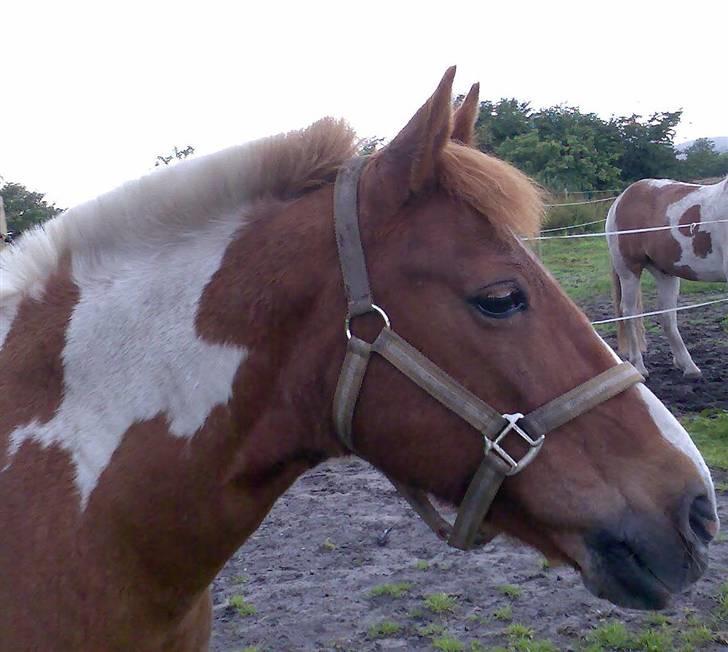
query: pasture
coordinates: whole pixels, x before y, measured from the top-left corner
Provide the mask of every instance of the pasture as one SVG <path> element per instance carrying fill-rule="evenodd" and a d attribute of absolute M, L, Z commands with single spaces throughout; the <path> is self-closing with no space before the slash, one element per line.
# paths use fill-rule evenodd
<path fill-rule="evenodd" d="M 566 568 L 552 568 L 536 553 L 500 537 L 480 552 L 462 553 L 439 542 L 378 472 L 352 457 L 323 465 L 306 474 L 281 498 L 261 526 L 222 571 L 214 585 L 215 617 L 212 648 L 215 652 L 301 650 L 438 650 L 447 652 L 489 650 L 544 652 L 551 650 L 650 650 L 722 650 L 728 645 L 728 538 L 724 532 L 711 549 L 711 567 L 704 578 L 663 613 L 646 613 L 620 609 L 589 595 L 576 573 Z M 704 373 L 703 381 L 686 381 L 672 363 L 667 342 L 654 318 L 646 321 L 650 348 L 645 358 L 652 375 L 647 384 L 680 416 L 711 466 L 719 492 L 719 510 L 724 524 L 728 521 L 728 382 L 728 307 L 722 304 L 680 313 L 679 322 L 687 346 Z M 593 320 L 612 317 L 608 253 L 604 238 L 543 241 L 539 254 L 569 294 Z M 725 296 L 725 284 L 682 282 L 681 305 Z M 648 274 L 643 279 L 646 311 L 654 305 L 654 287 Z M 613 324 L 598 327 L 609 344 L 616 346 Z"/>

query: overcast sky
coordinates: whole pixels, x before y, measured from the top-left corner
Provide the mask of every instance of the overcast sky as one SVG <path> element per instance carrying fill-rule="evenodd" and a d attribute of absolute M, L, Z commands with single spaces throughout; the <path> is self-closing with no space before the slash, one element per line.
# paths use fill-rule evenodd
<path fill-rule="evenodd" d="M 431 92 L 448 65 L 458 64 L 455 92 L 465 92 L 473 81 L 481 81 L 481 98 L 518 97 L 540 107 L 564 102 L 604 116 L 685 109 L 677 141 L 703 136 L 728 135 L 728 74 L 724 36 L 728 22 L 728 1 L 679 3 L 611 0 L 607 2 L 500 2 L 304 1 L 168 2 L 159 0 L 104 2 L 3 0 L 0 10 L 0 176 L 43 192 L 65 208 L 151 170 L 156 155 L 192 143 L 200 154 L 307 124 L 326 114 L 347 118 L 361 136 L 392 137 Z"/>

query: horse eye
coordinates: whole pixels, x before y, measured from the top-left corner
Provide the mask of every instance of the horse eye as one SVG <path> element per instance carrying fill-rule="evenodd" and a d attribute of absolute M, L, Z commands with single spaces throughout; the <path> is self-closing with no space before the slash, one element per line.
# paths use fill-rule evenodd
<path fill-rule="evenodd" d="M 511 288 L 507 293 L 499 292 L 492 290 L 475 297 L 471 300 L 471 304 L 482 314 L 488 317 L 497 319 L 509 317 L 518 312 L 524 311 L 527 307 L 527 303 L 525 295 L 522 290 L 515 288 Z"/>

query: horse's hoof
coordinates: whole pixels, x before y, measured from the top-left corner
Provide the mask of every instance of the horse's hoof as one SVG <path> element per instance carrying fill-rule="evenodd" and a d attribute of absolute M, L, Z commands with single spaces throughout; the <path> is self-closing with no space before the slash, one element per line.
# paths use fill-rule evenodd
<path fill-rule="evenodd" d="M 698 369 L 693 370 L 687 370 L 683 372 L 685 379 L 693 380 L 697 380 L 702 378 L 702 372 Z"/>

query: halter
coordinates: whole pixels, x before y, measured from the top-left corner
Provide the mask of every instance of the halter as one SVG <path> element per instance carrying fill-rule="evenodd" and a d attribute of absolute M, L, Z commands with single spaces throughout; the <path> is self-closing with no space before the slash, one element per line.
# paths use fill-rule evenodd
<path fill-rule="evenodd" d="M 484 525 L 484 520 L 504 479 L 523 470 L 541 450 L 546 434 L 622 392 L 644 379 L 629 362 L 620 363 L 529 413 L 501 414 L 461 385 L 395 332 L 385 311 L 373 302 L 359 229 L 357 206 L 358 182 L 367 158 L 357 157 L 346 162 L 338 172 L 334 192 L 334 216 L 337 246 L 348 304 L 345 325 L 347 347 L 334 398 L 333 414 L 337 434 L 344 445 L 353 452 L 352 424 L 354 412 L 372 353 L 378 354 L 431 396 L 466 421 L 483 436 L 484 457 L 468 488 L 452 525 L 439 514 L 424 491 L 406 485 L 394 479 L 389 479 L 434 532 L 451 546 L 465 550 L 492 539 L 497 533 Z M 352 319 L 371 312 L 377 313 L 383 321 L 381 332 L 371 344 L 352 334 L 350 326 Z M 519 460 L 504 449 L 503 442 L 509 436 L 518 436 L 527 446 L 527 451 Z"/>

